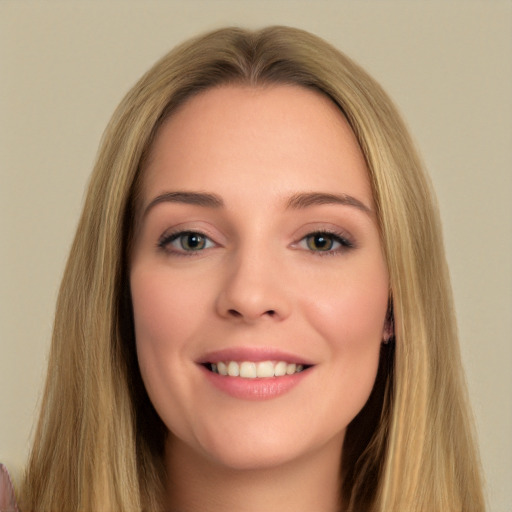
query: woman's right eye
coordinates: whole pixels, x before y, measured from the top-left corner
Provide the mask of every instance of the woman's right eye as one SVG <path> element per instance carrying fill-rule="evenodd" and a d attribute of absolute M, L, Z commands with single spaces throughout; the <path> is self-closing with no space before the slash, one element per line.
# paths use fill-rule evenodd
<path fill-rule="evenodd" d="M 185 231 L 162 236 L 158 243 L 158 247 L 167 250 L 168 252 L 181 253 L 183 254 L 188 253 L 195 253 L 215 246 L 215 244 L 212 240 L 202 233 L 191 231 Z"/>

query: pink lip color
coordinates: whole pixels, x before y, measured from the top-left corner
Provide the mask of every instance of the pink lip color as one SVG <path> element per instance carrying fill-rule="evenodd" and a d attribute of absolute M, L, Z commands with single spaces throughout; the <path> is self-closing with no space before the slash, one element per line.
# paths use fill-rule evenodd
<path fill-rule="evenodd" d="M 209 382 L 221 391 L 235 398 L 247 400 L 265 400 L 274 398 L 282 395 L 286 393 L 301 382 L 310 372 L 308 369 L 301 372 L 280 377 L 262 378 L 256 378 L 252 379 L 246 378 L 224 376 L 213 372 L 201 365 L 201 368 Z"/>
<path fill-rule="evenodd" d="M 252 379 L 246 378 L 225 376 L 212 372 L 203 365 L 207 363 L 216 363 L 220 361 L 235 361 L 239 362 L 248 361 L 256 362 L 265 361 L 283 361 L 312 367 L 312 362 L 294 354 L 268 347 L 233 347 L 209 352 L 196 361 L 200 366 L 207 380 L 219 390 L 235 398 L 249 400 L 265 400 L 277 397 L 286 393 L 301 382 L 310 373 L 310 369 L 290 375 L 268 378 L 256 378 Z"/>
<path fill-rule="evenodd" d="M 216 363 L 220 361 L 250 361 L 254 362 L 267 361 L 285 361 L 289 363 L 301 364 L 310 366 L 314 363 L 296 355 L 287 352 L 269 348 L 261 347 L 234 347 L 210 352 L 201 357 L 197 362 L 201 364 L 208 363 Z"/>

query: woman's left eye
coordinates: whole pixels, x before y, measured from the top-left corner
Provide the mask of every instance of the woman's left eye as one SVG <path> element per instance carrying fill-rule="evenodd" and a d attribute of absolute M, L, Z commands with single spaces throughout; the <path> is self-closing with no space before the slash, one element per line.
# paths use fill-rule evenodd
<path fill-rule="evenodd" d="M 343 236 L 337 234 L 326 232 L 315 232 L 309 234 L 299 241 L 298 246 L 307 250 L 322 253 L 334 253 L 344 249 L 352 248 L 353 244 Z"/>
<path fill-rule="evenodd" d="M 166 235 L 158 242 L 158 246 L 170 252 L 181 253 L 192 253 L 201 251 L 215 246 L 215 244 L 212 240 L 202 233 L 191 231 L 185 231 Z"/>

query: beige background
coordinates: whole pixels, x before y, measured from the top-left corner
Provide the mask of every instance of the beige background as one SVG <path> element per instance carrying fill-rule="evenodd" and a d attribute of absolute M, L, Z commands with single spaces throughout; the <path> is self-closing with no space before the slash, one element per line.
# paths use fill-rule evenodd
<path fill-rule="evenodd" d="M 391 0 L 269 1 L 230 0 L 153 2 L 23 1 L 0 1 L 0 459 L 19 475 L 26 456 L 43 377 L 57 289 L 101 133 L 113 109 L 130 86 L 161 55 L 184 38 L 204 30 L 230 24 L 257 27 L 269 24 L 286 24 L 306 28 L 326 38 L 365 66 L 387 89 L 401 109 L 422 152 L 438 193 L 460 327 L 462 349 L 481 447 L 491 512 L 512 511 L 512 148 L 512 2 Z"/>

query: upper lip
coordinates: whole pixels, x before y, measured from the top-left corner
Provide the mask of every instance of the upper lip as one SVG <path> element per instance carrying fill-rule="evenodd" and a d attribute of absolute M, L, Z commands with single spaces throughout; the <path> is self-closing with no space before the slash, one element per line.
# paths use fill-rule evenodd
<path fill-rule="evenodd" d="M 266 347 L 231 347 L 207 352 L 196 361 L 200 364 L 215 363 L 222 361 L 237 361 L 241 362 L 246 361 L 254 362 L 267 361 L 284 361 L 288 363 L 293 363 L 311 366 L 313 362 L 301 356 L 285 351 L 278 349 Z"/>

